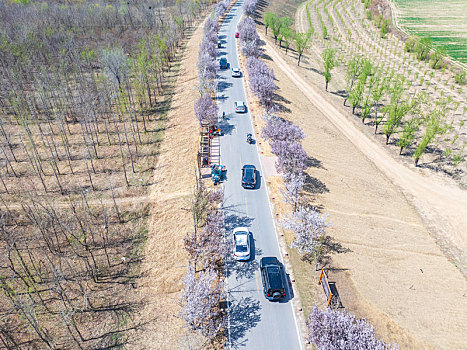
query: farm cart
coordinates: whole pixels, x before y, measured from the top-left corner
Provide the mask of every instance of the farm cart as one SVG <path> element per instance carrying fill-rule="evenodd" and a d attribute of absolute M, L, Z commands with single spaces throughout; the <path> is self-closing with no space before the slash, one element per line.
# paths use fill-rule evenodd
<path fill-rule="evenodd" d="M 226 170 L 226 167 L 222 165 L 212 165 L 211 168 L 211 178 L 212 180 L 214 185 L 216 185 L 223 180 L 223 172 L 227 171 Z"/>

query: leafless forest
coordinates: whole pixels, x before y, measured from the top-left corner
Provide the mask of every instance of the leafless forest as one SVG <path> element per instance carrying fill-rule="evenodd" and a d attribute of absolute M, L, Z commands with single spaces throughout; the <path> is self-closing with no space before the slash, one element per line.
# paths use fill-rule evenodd
<path fill-rule="evenodd" d="M 0 315 L 0 348 L 65 349 L 116 348 L 128 341 L 125 331 L 136 326 L 132 321 L 132 314 L 139 306 L 134 295 L 138 285 L 139 272 L 138 265 L 146 235 L 145 220 L 148 211 L 144 198 L 157 160 L 158 146 L 166 126 L 165 114 L 170 106 L 173 79 L 177 72 L 177 56 L 193 21 L 209 5 L 203 1 L 120 1 L 40 2 L 24 0 L 0 3 Z"/>

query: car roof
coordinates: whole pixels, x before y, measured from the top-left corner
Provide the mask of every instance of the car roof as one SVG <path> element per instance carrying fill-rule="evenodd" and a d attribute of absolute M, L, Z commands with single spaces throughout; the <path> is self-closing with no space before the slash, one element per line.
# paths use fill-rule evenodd
<path fill-rule="evenodd" d="M 284 288 L 284 285 L 280 270 L 278 266 L 270 266 L 268 275 L 269 285 L 270 289 L 280 289 Z M 271 271 L 271 269 L 273 269 L 276 271 Z"/>
<path fill-rule="evenodd" d="M 247 245 L 248 243 L 248 233 L 244 232 L 239 233 L 235 234 L 235 240 L 237 245 Z"/>
<path fill-rule="evenodd" d="M 242 101 L 235 101 L 235 104 L 238 105 L 244 105 L 244 102 Z"/>
<path fill-rule="evenodd" d="M 252 170 L 256 169 L 254 165 L 245 165 L 244 164 L 243 169 L 247 170 L 245 169 L 254 169 Z"/>
<path fill-rule="evenodd" d="M 233 71 L 239 71 L 240 69 L 236 67 L 232 68 Z"/>

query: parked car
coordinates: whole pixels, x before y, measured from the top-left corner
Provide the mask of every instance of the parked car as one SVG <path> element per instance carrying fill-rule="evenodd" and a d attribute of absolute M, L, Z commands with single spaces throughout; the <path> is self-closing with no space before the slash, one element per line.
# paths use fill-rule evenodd
<path fill-rule="evenodd" d="M 254 165 L 244 165 L 242 169 L 242 187 L 245 188 L 249 188 L 254 189 L 256 186 L 256 169 Z"/>
<path fill-rule="evenodd" d="M 218 40 L 217 43 L 217 47 L 220 48 L 222 47 L 222 44 L 220 40 Z"/>
<path fill-rule="evenodd" d="M 234 229 L 233 233 L 234 235 L 234 258 L 239 261 L 245 261 L 249 260 L 251 255 L 250 250 L 250 234 L 248 228 L 244 227 L 239 227 Z"/>
<path fill-rule="evenodd" d="M 228 63 L 226 58 L 224 57 L 222 57 L 219 62 L 220 68 L 221 69 L 227 69 L 228 67 Z"/>
<path fill-rule="evenodd" d="M 246 111 L 246 106 L 244 102 L 242 101 L 235 101 L 234 104 L 234 108 L 236 113 L 245 113 Z"/>
<path fill-rule="evenodd" d="M 283 268 L 281 264 L 276 257 L 263 257 L 260 261 L 260 268 L 264 294 L 267 300 L 273 301 L 281 299 L 286 296 L 285 281 L 284 273 Z"/>
<path fill-rule="evenodd" d="M 241 77 L 242 75 L 242 73 L 240 69 L 238 68 L 232 68 L 232 77 Z"/>
<path fill-rule="evenodd" d="M 235 38 L 239 38 L 239 32 L 236 32 L 235 34 Z"/>

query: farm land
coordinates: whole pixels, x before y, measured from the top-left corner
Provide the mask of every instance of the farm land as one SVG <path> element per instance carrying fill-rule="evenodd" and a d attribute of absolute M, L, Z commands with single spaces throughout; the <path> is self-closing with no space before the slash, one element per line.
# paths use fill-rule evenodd
<path fill-rule="evenodd" d="M 448 65 L 433 69 L 429 59 L 419 60 L 414 52 L 407 52 L 401 35 L 388 23 L 388 32 L 383 34 L 380 26 L 383 19 L 390 17 L 389 3 L 374 1 L 367 7 L 360 1 L 321 1 L 305 2 L 294 11 L 291 4 L 276 1 L 265 4 L 258 19 L 259 29 L 265 42 L 266 63 L 274 70 L 278 87 L 279 115 L 298 124 L 307 135 L 302 144 L 314 162 L 307 171 L 309 176 L 301 197 L 329 216 L 331 241 L 324 265 L 335 282 L 345 308 L 375 325 L 377 334 L 387 342 L 395 341 L 403 348 L 462 348 L 466 341 L 461 331 L 465 316 L 456 317 L 457 302 L 465 289 L 465 228 L 467 223 L 462 214 L 465 209 L 466 164 L 465 159 L 467 96 L 464 83 L 456 81 L 457 67 Z M 374 119 L 375 107 L 363 118 L 362 103 L 344 103 L 350 89 L 346 77 L 348 64 L 356 55 L 370 61 L 375 73 L 382 70 L 403 81 L 404 100 L 410 100 L 421 93 L 427 97 L 415 113 L 405 115 L 389 137 L 384 130 L 390 123 L 384 110 L 391 102 L 390 94 L 383 97 L 377 107 L 382 116 L 381 122 Z M 384 162 L 356 151 L 324 115 L 321 99 L 327 100 L 364 135 L 371 139 L 393 159 L 387 166 L 393 167 L 396 163 L 402 166 L 384 176 L 374 168 L 384 169 Z M 281 16 L 293 17 L 296 31 L 304 33 L 311 29 L 310 48 L 306 50 L 297 68 L 298 55 L 293 44 L 286 54 L 284 43 L 275 42 L 271 27 L 265 35 L 263 12 L 269 11 Z M 323 294 L 316 282 L 319 276 L 314 265 L 305 261 L 293 250 L 289 249 L 290 258 L 306 317 L 314 303 L 324 306 Z M 413 139 L 401 150 L 404 126 L 411 120 L 427 121 L 427 110 L 439 107 L 435 102 L 445 101 L 447 108 L 441 119 L 448 127 L 434 138 L 415 164 L 415 152 L 431 126 L 424 122 L 417 128 Z M 397 179 L 406 175 L 397 172 L 403 168 L 434 188 L 444 186 L 453 197 L 433 195 L 428 206 L 429 191 L 409 192 Z M 326 93 L 322 52 L 326 49 L 334 50 L 338 65 L 334 68 Z M 321 95 L 310 105 L 308 91 L 294 85 L 294 71 Z M 442 270 L 449 281 L 456 281 L 454 290 L 440 286 L 436 279 L 436 271 Z M 273 178 L 271 184 L 272 197 L 279 197 L 280 187 Z M 414 270 L 418 265 L 428 266 L 435 274 L 429 278 L 424 268 Z M 349 132 L 353 145 L 358 144 L 358 133 Z M 275 212 L 285 214 L 280 204 L 274 203 Z M 440 331 L 449 322 L 449 337 Z M 286 240 L 289 245 L 293 238 L 285 231 Z M 462 205 L 456 207 L 449 204 L 451 200 Z M 386 16 L 378 19 L 378 10 Z M 280 58 L 288 64 L 282 65 Z"/>
<path fill-rule="evenodd" d="M 181 50 L 196 16 L 208 6 L 203 2 L 168 2 L 144 1 L 125 4 L 118 2 L 82 2 L 66 4 L 23 2 L 3 2 L 0 6 L 0 108 L 0 283 L 1 345 L 7 348 L 90 348 L 120 347 L 131 341 L 129 331 L 139 329 L 140 325 L 133 315 L 147 302 L 140 298 L 141 267 L 148 231 L 149 202 L 148 193 L 155 180 L 156 166 L 165 130 L 171 127 L 167 119 L 180 66 Z"/>
<path fill-rule="evenodd" d="M 440 2 L 416 0 L 395 0 L 395 19 L 397 24 L 411 34 L 416 34 L 422 37 L 428 37 L 432 39 L 435 46 L 445 46 L 449 55 L 455 59 L 462 63 L 467 64 L 467 13 L 465 1 L 459 0 L 452 0 Z"/>
<path fill-rule="evenodd" d="M 202 1 L 199 8 L 189 1 L 162 6 L 145 1 L 126 6 L 119 3 L 103 5 L 86 3 L 63 6 L 1 3 L 2 21 L 0 105 L 1 109 L 0 192 L 0 262 L 2 299 L 0 340 L 4 346 L 80 348 L 122 346 L 143 348 L 150 344 L 162 348 L 192 346 L 196 340 L 185 338 L 175 302 L 186 267 L 183 240 L 191 219 L 184 209 L 188 207 L 192 180 L 177 181 L 177 167 L 192 171 L 186 159 L 197 149 L 192 127 L 196 124 L 191 103 L 198 45 L 201 35 L 200 28 L 189 43 L 186 60 L 180 62 L 180 47 L 191 37 L 187 34 L 195 15 L 207 7 Z M 303 145 L 314 159 L 303 195 L 324 213 L 330 213 L 332 247 L 326 256 L 345 308 L 375 324 L 378 336 L 387 341 L 396 341 L 404 348 L 461 348 L 465 320 L 457 311 L 463 308 L 465 258 L 461 236 L 452 241 L 450 225 L 446 236 L 439 236 L 443 222 L 420 214 L 420 209 L 339 133 L 301 93 L 275 62 L 268 62 L 275 69 L 282 105 L 281 116 L 296 121 L 308 136 Z M 465 187 L 466 87 L 456 82 L 456 72 L 448 67 L 432 70 L 428 61 L 420 61 L 404 50 L 404 43 L 390 32 L 384 38 L 369 16 L 360 1 L 320 1 L 299 7 L 299 2 L 260 2 L 257 7 L 293 17 L 296 9 L 295 28 L 303 33 L 313 26 L 312 47 L 302 57 L 301 74 L 320 89 L 324 89 L 321 52 L 328 46 L 337 50 L 340 66 L 334 69 L 326 98 L 341 106 L 345 93 L 345 65 L 357 54 L 369 59 L 384 72 L 404 75 L 404 86 L 412 97 L 424 90 L 430 100 L 446 99 L 447 111 L 442 120 L 447 130 L 424 149 L 416 169 L 422 176 L 430 176 Z M 289 249 L 305 313 L 316 303 L 322 305 L 322 291 L 316 286 L 317 272 L 294 251 Z M 399 156 L 401 128 L 391 133 L 387 147 L 396 161 L 413 167 L 413 155 L 428 125 L 422 124 L 413 139 Z M 358 121 L 361 131 L 385 145 L 384 119 L 375 137 L 372 115 L 361 122 L 359 105 L 353 115 L 350 107 L 342 107 L 350 120 Z M 281 179 L 271 178 L 271 189 L 279 199 Z M 291 67 L 296 65 L 296 52 L 281 54 Z M 180 217 L 176 233 L 171 218 Z M 274 40 L 260 28 L 270 46 Z M 448 284 L 439 286 L 440 274 Z M 287 244 L 294 238 L 286 234 Z"/>

